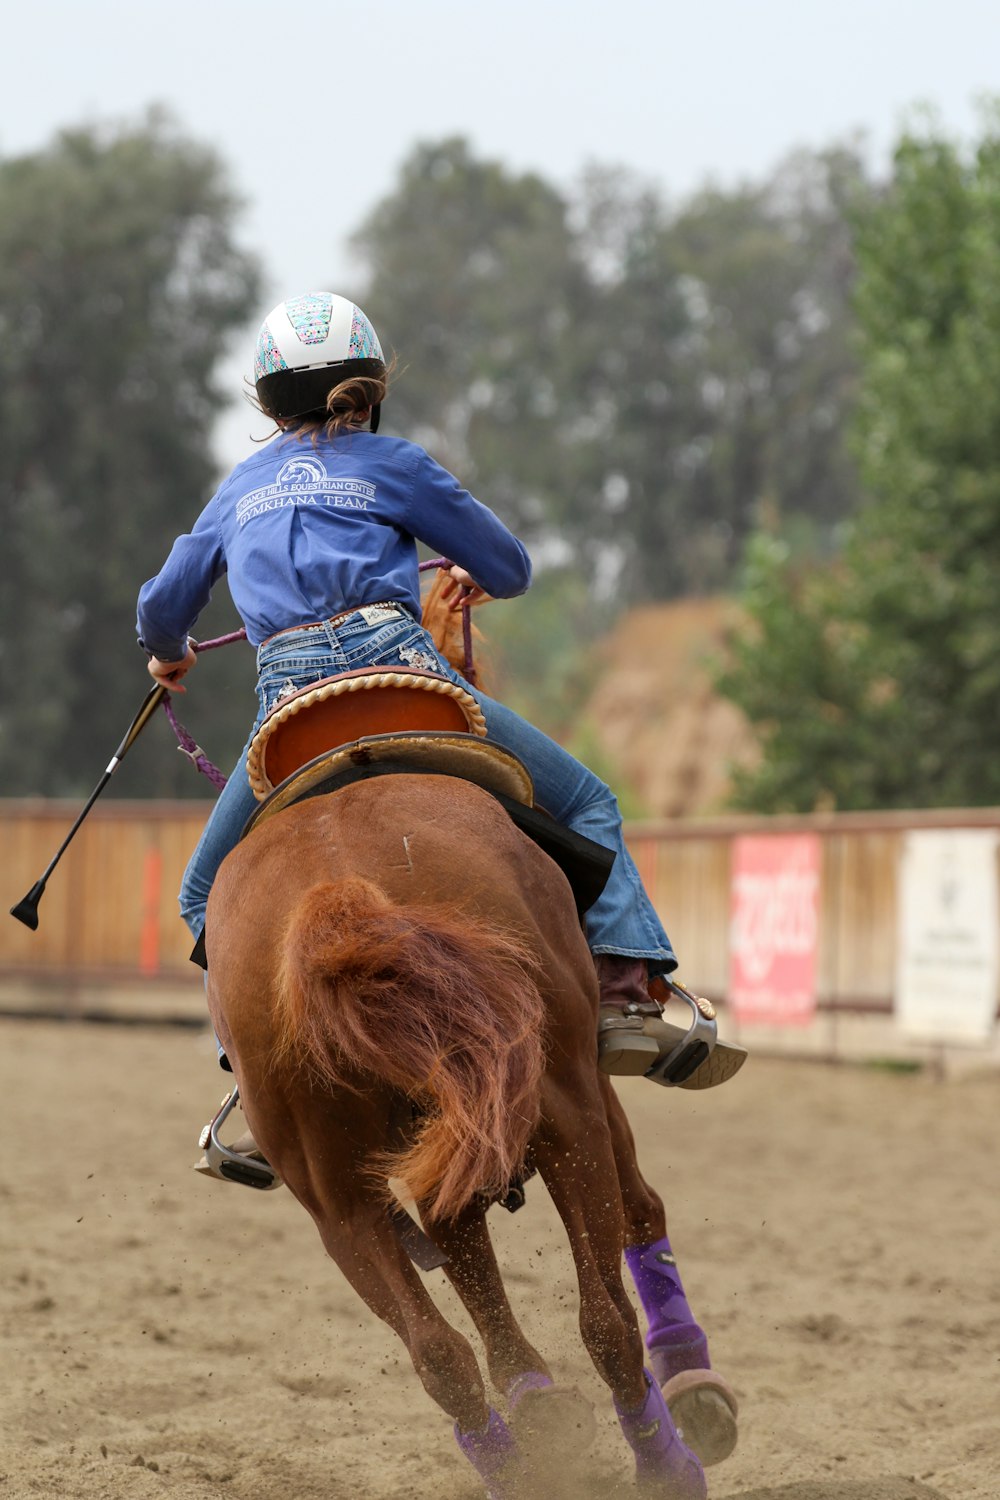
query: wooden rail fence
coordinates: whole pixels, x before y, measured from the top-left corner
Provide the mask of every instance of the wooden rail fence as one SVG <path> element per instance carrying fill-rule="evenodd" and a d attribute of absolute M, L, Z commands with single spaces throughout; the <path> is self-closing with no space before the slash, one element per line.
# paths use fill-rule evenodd
<path fill-rule="evenodd" d="M 819 980 L 819 1009 L 886 1014 L 892 1009 L 896 940 L 897 872 L 901 842 L 908 830 L 932 828 L 1000 828 L 1000 809 L 950 810 L 767 818 L 735 817 L 665 823 L 634 823 L 626 831 L 641 874 L 681 958 L 681 972 L 701 991 L 724 1003 L 727 989 L 731 846 L 736 836 L 749 833 L 814 832 L 821 841 Z M 45 986 L 57 983 L 135 986 L 138 981 L 189 986 L 197 979 L 188 957 L 192 943 L 177 913 L 176 891 L 207 814 L 206 804 L 110 801 L 95 808 L 52 878 L 39 908 L 40 929 L 32 933 L 10 917 L 0 922 L 0 980 Z M 0 800 L 4 908 L 14 905 L 38 878 L 78 811 L 78 803 L 36 800 Z"/>

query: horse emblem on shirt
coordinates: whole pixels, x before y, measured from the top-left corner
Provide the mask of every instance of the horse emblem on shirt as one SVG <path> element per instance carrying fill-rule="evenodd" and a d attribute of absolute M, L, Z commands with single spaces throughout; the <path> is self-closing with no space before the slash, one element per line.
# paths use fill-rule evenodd
<path fill-rule="evenodd" d="M 376 487 L 371 482 L 354 477 L 338 478 L 330 476 L 321 458 L 314 454 L 294 456 L 281 465 L 273 482 L 249 492 L 240 499 L 236 507 L 236 519 L 241 528 L 249 521 L 261 515 L 288 507 L 312 506 L 360 511 L 372 509 L 376 496 Z"/>

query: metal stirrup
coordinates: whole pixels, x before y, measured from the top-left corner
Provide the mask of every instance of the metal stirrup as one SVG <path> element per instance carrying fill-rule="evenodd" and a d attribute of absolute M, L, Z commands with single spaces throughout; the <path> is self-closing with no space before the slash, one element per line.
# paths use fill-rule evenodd
<path fill-rule="evenodd" d="M 682 1083 L 709 1057 L 717 1042 L 717 1022 L 714 1016 L 707 1016 L 699 1005 L 696 998 L 666 976 L 662 976 L 671 993 L 686 1003 L 692 1011 L 692 1022 L 686 1035 L 674 1048 L 651 1067 L 644 1076 L 665 1086 L 675 1086 Z"/>
<path fill-rule="evenodd" d="M 208 1165 L 224 1179 L 266 1191 L 281 1185 L 278 1176 L 269 1165 L 232 1151 L 219 1140 L 218 1131 L 239 1102 L 239 1089 L 235 1084 L 211 1124 L 204 1129 L 200 1142 Z"/>

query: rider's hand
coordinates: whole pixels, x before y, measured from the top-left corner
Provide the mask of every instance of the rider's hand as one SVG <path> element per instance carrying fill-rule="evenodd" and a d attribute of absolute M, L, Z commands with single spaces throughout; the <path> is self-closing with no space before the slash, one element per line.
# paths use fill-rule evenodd
<path fill-rule="evenodd" d="M 451 611 L 455 611 L 466 605 L 472 606 L 488 601 L 491 597 L 480 587 L 466 570 L 454 564 L 447 572 L 447 577 L 440 595 Z"/>
<path fill-rule="evenodd" d="M 186 689 L 179 680 L 197 663 L 197 655 L 189 643 L 185 655 L 181 660 L 169 662 L 162 661 L 155 657 L 151 657 L 148 663 L 148 671 L 157 683 L 165 687 L 171 692 L 185 693 Z"/>

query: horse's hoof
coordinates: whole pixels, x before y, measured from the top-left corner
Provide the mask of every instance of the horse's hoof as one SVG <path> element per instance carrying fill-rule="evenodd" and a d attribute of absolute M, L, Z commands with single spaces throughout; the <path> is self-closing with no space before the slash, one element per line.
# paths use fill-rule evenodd
<path fill-rule="evenodd" d="M 521 1493 L 523 1470 L 515 1439 L 510 1429 L 498 1412 L 490 1408 L 486 1427 L 480 1431 L 463 1431 L 455 1423 L 454 1434 L 460 1449 L 487 1485 L 487 1500 L 513 1500 Z"/>
<path fill-rule="evenodd" d="M 593 1406 L 577 1388 L 553 1385 L 526 1390 L 517 1400 L 509 1416 L 509 1425 L 528 1467 L 537 1468 L 540 1462 L 552 1463 L 568 1451 L 579 1452 L 590 1447 L 596 1436 L 596 1422 Z"/>
<path fill-rule="evenodd" d="M 735 1393 L 723 1378 L 711 1369 L 681 1371 L 662 1386 L 663 1394 L 675 1424 L 686 1446 L 694 1452 L 704 1467 L 713 1465 L 728 1458 L 736 1446 L 738 1405 Z"/>

